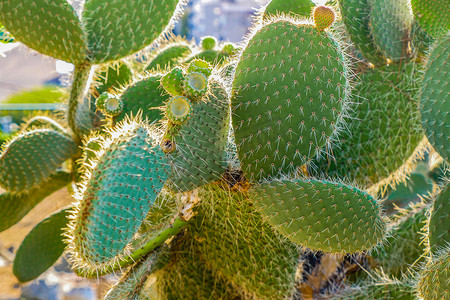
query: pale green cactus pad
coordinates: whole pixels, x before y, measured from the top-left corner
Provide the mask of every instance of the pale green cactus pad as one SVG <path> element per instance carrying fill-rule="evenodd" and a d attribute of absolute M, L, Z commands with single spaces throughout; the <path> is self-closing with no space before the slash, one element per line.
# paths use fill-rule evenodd
<path fill-rule="evenodd" d="M 81 267 L 87 267 L 98 268 L 103 265 L 108 266 L 112 264 L 120 257 L 129 254 L 129 244 L 142 223 L 169 176 L 170 168 L 164 154 L 154 140 L 150 129 L 140 122 L 131 121 L 119 124 L 106 142 L 102 146 L 102 150 L 97 153 L 97 162 L 75 196 L 79 202 L 77 208 L 74 212 L 68 233 L 69 245 L 74 261 Z"/>
<path fill-rule="evenodd" d="M 418 296 L 426 300 L 450 299 L 450 247 L 448 246 L 441 250 L 433 256 L 433 257 L 422 270 L 417 284 L 418 290 Z"/>
<path fill-rule="evenodd" d="M 331 151 L 329 156 L 315 160 L 314 164 L 318 166 L 318 170 L 312 167 L 311 172 L 339 178 L 346 178 L 350 181 L 355 181 L 365 187 L 372 185 L 387 177 L 403 165 L 423 138 L 423 134 L 420 124 L 420 116 L 417 109 L 417 102 L 418 86 L 421 76 L 419 66 L 413 63 L 396 65 L 380 67 L 375 69 L 368 69 L 359 75 L 360 79 L 357 83 L 353 92 L 355 103 L 353 107 L 354 113 L 350 114 L 352 119 L 348 120 L 348 130 L 343 130 L 339 137 L 339 141 Z"/>
<path fill-rule="evenodd" d="M 72 6 L 65 0 L 25 0 L 21 1 L 13 0 L 0 0 L 0 21 L 6 28 L 17 40 L 42 53 L 71 63 L 78 64 L 85 61 L 87 47 L 84 39 L 84 35 L 81 24 Z"/>
<path fill-rule="evenodd" d="M 232 106 L 233 113 L 232 122 L 235 132 L 236 143 L 243 170 L 250 181 L 258 181 L 271 176 L 276 176 L 281 173 L 293 173 L 300 166 L 306 163 L 312 158 L 320 154 L 324 147 L 329 147 L 340 124 L 347 99 L 347 89 L 349 84 L 348 71 L 345 56 L 334 37 L 327 33 L 318 31 L 312 24 L 284 20 L 269 22 L 255 33 L 242 53 L 233 83 Z"/>
<path fill-rule="evenodd" d="M 175 44 L 170 44 L 166 47 L 162 49 L 155 55 L 146 68 L 147 71 L 162 70 L 170 68 L 175 66 L 185 57 L 191 54 L 192 51 L 189 45 L 184 43 L 173 43 Z"/>
<path fill-rule="evenodd" d="M 442 187 L 442 191 L 435 197 L 429 220 L 428 221 L 428 237 L 430 249 L 433 252 L 446 246 L 450 243 L 450 183 L 449 185 L 450 179 L 446 179 L 446 186 Z"/>
<path fill-rule="evenodd" d="M 138 0 L 128 1 L 125 3 L 121 0 L 86 0 L 83 15 L 83 23 L 87 33 L 89 58 L 95 63 L 100 63 L 118 59 L 131 54 L 143 48 L 155 40 L 161 33 L 168 24 L 178 4 L 179 0 L 167 0 L 163 1 L 151 0 Z"/>
<path fill-rule="evenodd" d="M 71 181 L 71 174 L 63 171 L 57 171 L 55 174 L 51 175 L 49 179 L 38 186 L 26 192 L 17 193 L 5 192 L 0 194 L 0 232 L 1 232 L 9 228 L 18 222 L 34 207 L 47 196 L 69 184 Z"/>
<path fill-rule="evenodd" d="M 342 18 L 351 41 L 355 44 L 355 46 L 368 61 L 376 65 L 380 65 L 385 63 L 386 59 L 382 53 L 375 47 L 369 25 L 370 19 L 371 6 L 369 4 L 369 0 L 340 0 L 339 2 Z"/>
<path fill-rule="evenodd" d="M 24 282 L 29 281 L 39 276 L 55 263 L 57 259 L 61 256 L 66 246 L 63 240 L 63 230 L 67 225 L 68 221 L 69 209 L 64 209 L 39 222 L 24 239 L 16 253 L 13 266 L 13 270 L 14 274 L 20 282 Z"/>
<path fill-rule="evenodd" d="M 310 179 L 298 180 L 285 180 L 268 182 L 254 187 L 254 202 L 265 218 L 276 230 L 297 244 L 316 250 L 328 252 L 348 253 L 367 250 L 382 242 L 387 229 L 381 215 L 381 209 L 376 199 L 359 189 L 339 183 L 322 180 Z"/>
<path fill-rule="evenodd" d="M 20 192 L 27 191 L 37 186 L 48 179 L 57 169 L 65 161 L 69 159 L 78 151 L 78 147 L 69 135 L 58 130 L 50 129 L 36 129 L 31 131 L 25 132 L 20 134 L 5 145 L 0 157 L 0 186 L 11 192 Z"/>
<path fill-rule="evenodd" d="M 170 178 L 176 190 L 183 191 L 188 191 L 212 181 L 219 179 L 225 170 L 226 165 L 223 159 L 227 142 L 229 126 L 229 118 L 227 96 L 226 92 L 220 84 L 213 81 L 209 85 L 207 94 L 200 100 L 192 104 L 191 115 L 184 124 L 170 128 L 166 134 L 165 138 L 171 140 L 175 146 L 175 151 L 166 154 L 172 166 L 172 174 Z"/>
<path fill-rule="evenodd" d="M 285 299 L 290 296 L 294 288 L 296 272 L 300 255 L 300 248 L 274 231 L 269 224 L 263 222 L 263 218 L 253 205 L 249 193 L 231 190 L 224 184 L 212 184 L 198 189 L 198 196 L 201 202 L 198 208 L 198 212 L 192 227 L 192 235 L 202 256 L 210 268 L 217 271 L 217 273 L 242 289 L 247 294 L 259 299 Z"/>
<path fill-rule="evenodd" d="M 450 32 L 439 40 L 429 56 L 422 84 L 421 93 L 420 108 L 422 119 L 422 124 L 425 130 L 426 136 L 437 152 L 445 159 L 450 160 L 450 92 L 450 71 Z"/>
<path fill-rule="evenodd" d="M 310 0 L 272 0 L 267 6 L 265 10 L 264 15 L 268 15 L 270 14 L 274 15 L 278 13 L 284 13 L 288 14 L 291 13 L 308 18 L 310 15 L 315 4 Z"/>
<path fill-rule="evenodd" d="M 399 61 L 403 58 L 409 56 L 408 52 L 408 45 L 413 19 L 410 9 L 409 4 L 407 0 L 368 0 L 371 5 L 370 20 L 370 28 L 373 39 L 376 46 L 385 56 L 393 61 Z"/>

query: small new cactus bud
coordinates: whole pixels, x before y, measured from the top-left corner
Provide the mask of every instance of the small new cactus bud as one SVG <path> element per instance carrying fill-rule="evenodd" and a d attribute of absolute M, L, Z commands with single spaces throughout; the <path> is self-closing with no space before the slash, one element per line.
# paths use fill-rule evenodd
<path fill-rule="evenodd" d="M 313 13 L 314 21 L 316 28 L 320 31 L 322 31 L 328 28 L 332 25 L 335 20 L 335 13 L 331 7 L 325 6 L 319 6 L 315 8 Z"/>
<path fill-rule="evenodd" d="M 122 112 L 123 108 L 123 104 L 122 100 L 115 97 L 108 97 L 104 103 L 104 109 L 103 111 L 106 115 L 111 116 L 116 116 L 120 114 Z"/>
<path fill-rule="evenodd" d="M 191 102 L 185 97 L 180 96 L 172 98 L 168 101 L 168 102 L 166 106 L 166 112 L 168 119 L 172 122 L 176 124 L 180 124 L 186 121 L 190 114 L 191 110 Z"/>
<path fill-rule="evenodd" d="M 179 67 L 174 67 L 176 68 L 172 69 L 169 73 L 162 77 L 161 81 L 161 84 L 168 93 L 173 96 L 181 96 L 183 93 L 183 89 L 184 73 L 183 69 Z"/>
<path fill-rule="evenodd" d="M 210 50 L 214 49 L 217 43 L 216 39 L 215 38 L 210 36 L 206 36 L 205 38 L 204 36 L 201 42 L 201 45 L 204 50 Z"/>
<path fill-rule="evenodd" d="M 106 109 L 105 104 L 109 97 L 108 93 L 104 92 L 96 99 L 95 104 L 97 108 L 97 110 L 104 111 Z"/>
<path fill-rule="evenodd" d="M 229 43 L 230 44 L 225 44 L 222 49 L 221 51 L 225 54 L 230 56 L 235 54 L 237 49 L 236 48 L 233 44 Z"/>
<path fill-rule="evenodd" d="M 212 67 L 211 66 L 209 63 L 203 60 L 197 59 L 191 61 L 188 67 L 188 73 L 197 72 L 199 72 L 203 74 L 207 77 L 209 77 L 211 74 Z"/>
<path fill-rule="evenodd" d="M 195 99 L 200 98 L 206 93 L 208 84 L 208 80 L 204 73 L 198 72 L 193 72 L 189 74 L 188 74 L 186 78 L 185 77 L 184 88 L 185 92 L 188 97 Z"/>

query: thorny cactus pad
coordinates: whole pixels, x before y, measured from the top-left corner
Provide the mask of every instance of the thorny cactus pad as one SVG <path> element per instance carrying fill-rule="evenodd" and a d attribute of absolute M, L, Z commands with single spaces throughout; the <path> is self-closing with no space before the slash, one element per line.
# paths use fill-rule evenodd
<path fill-rule="evenodd" d="M 233 94 L 232 103 L 233 117 L 232 122 L 234 127 L 239 156 L 248 179 L 255 181 L 282 173 L 291 173 L 330 146 L 339 127 L 346 109 L 349 84 L 349 68 L 345 55 L 342 51 L 337 40 L 330 34 L 319 31 L 311 24 L 292 19 L 278 20 L 274 19 L 256 31 L 241 54 L 233 84 Z"/>

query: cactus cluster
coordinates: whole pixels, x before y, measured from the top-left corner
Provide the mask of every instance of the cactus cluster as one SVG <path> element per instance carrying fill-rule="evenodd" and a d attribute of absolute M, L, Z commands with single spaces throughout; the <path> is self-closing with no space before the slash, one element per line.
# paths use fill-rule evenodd
<path fill-rule="evenodd" d="M 23 130 L 4 145 L 0 155 L 0 186 L 6 191 L 0 194 L 0 231 L 10 228 L 47 195 L 72 182 L 74 202 L 34 227 L 17 251 L 13 271 L 22 283 L 38 277 L 66 250 L 74 272 L 83 277 L 96 277 L 123 270 L 125 274 L 104 297 L 110 299 L 306 299 L 310 296 L 340 299 L 449 299 L 448 175 L 449 101 L 448 85 L 449 45 L 448 25 L 438 13 L 439 0 L 415 1 L 397 0 L 339 0 L 339 4 L 315 7 L 311 1 L 273 0 L 260 11 L 249 34 L 239 46 L 220 43 L 213 37 L 204 37 L 199 45 L 166 33 L 187 1 L 123 0 L 87 0 L 80 18 L 66 0 L 0 0 L 0 41 L 8 41 L 7 35 L 42 53 L 76 65 L 64 124 L 45 115 L 31 118 Z M 427 177 L 433 184 L 429 194 L 389 215 L 385 214 L 384 193 L 407 181 L 409 173 L 425 154 L 441 164 Z M 339 273 L 326 278 L 326 289 L 309 280 L 313 268 L 308 258 L 324 255 L 331 259 L 355 253 L 369 265 L 343 283 L 334 284 L 352 268 L 335 266 Z M 129 56 L 149 45 L 139 56 Z"/>

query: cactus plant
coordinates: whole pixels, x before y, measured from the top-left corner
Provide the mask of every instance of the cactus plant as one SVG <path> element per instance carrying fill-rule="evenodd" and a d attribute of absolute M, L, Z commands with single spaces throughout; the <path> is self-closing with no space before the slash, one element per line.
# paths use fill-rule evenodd
<path fill-rule="evenodd" d="M 448 160 L 447 130 L 448 34 L 436 35 L 434 29 L 439 18 L 424 24 L 428 17 L 413 16 L 406 1 L 339 0 L 339 12 L 328 6 L 314 7 L 311 1 L 274 0 L 261 10 L 250 33 L 239 47 L 219 42 L 213 37 L 204 37 L 198 47 L 177 37 L 162 38 L 186 1 L 122 0 L 87 0 L 80 18 L 65 0 L 0 0 L 0 21 L 15 38 L 39 52 L 76 64 L 65 121 L 59 122 L 46 115 L 32 118 L 5 146 L 0 157 L 0 184 L 8 190 L 0 194 L 0 231 L 11 227 L 44 197 L 73 180 L 75 204 L 66 221 L 65 212 L 53 216 L 58 222 L 43 221 L 24 241 L 16 256 L 15 273 L 22 282 L 37 277 L 66 247 L 73 270 L 82 277 L 97 277 L 124 269 L 124 277 L 107 293 L 106 299 L 270 299 L 307 298 L 307 281 L 315 277 L 306 257 L 340 257 L 356 255 L 366 262 L 368 276 L 357 273 L 357 287 L 335 280 L 347 275 L 331 258 L 319 261 L 330 277 L 326 288 L 316 292 L 347 299 L 411 298 L 415 290 L 426 298 L 448 297 L 448 257 L 447 190 L 438 195 L 448 181 L 446 170 L 437 183 L 432 175 L 433 193 L 419 206 L 412 206 L 391 217 L 383 215 L 384 204 L 376 188 L 406 178 L 419 156 Z M 43 261 L 27 271 L 26 260 L 34 246 L 59 245 Z M 143 56 L 147 59 L 121 59 L 156 41 Z M 52 235 L 50 243 L 40 245 L 35 238 Z M 424 271 L 415 273 L 415 265 L 427 261 Z M 408 200 L 423 197 L 406 192 Z M 58 235 L 66 222 L 65 239 Z M 430 50 L 431 36 L 438 39 Z M 334 22 L 342 20 L 344 30 Z M 424 130 L 431 145 L 423 139 Z"/>

